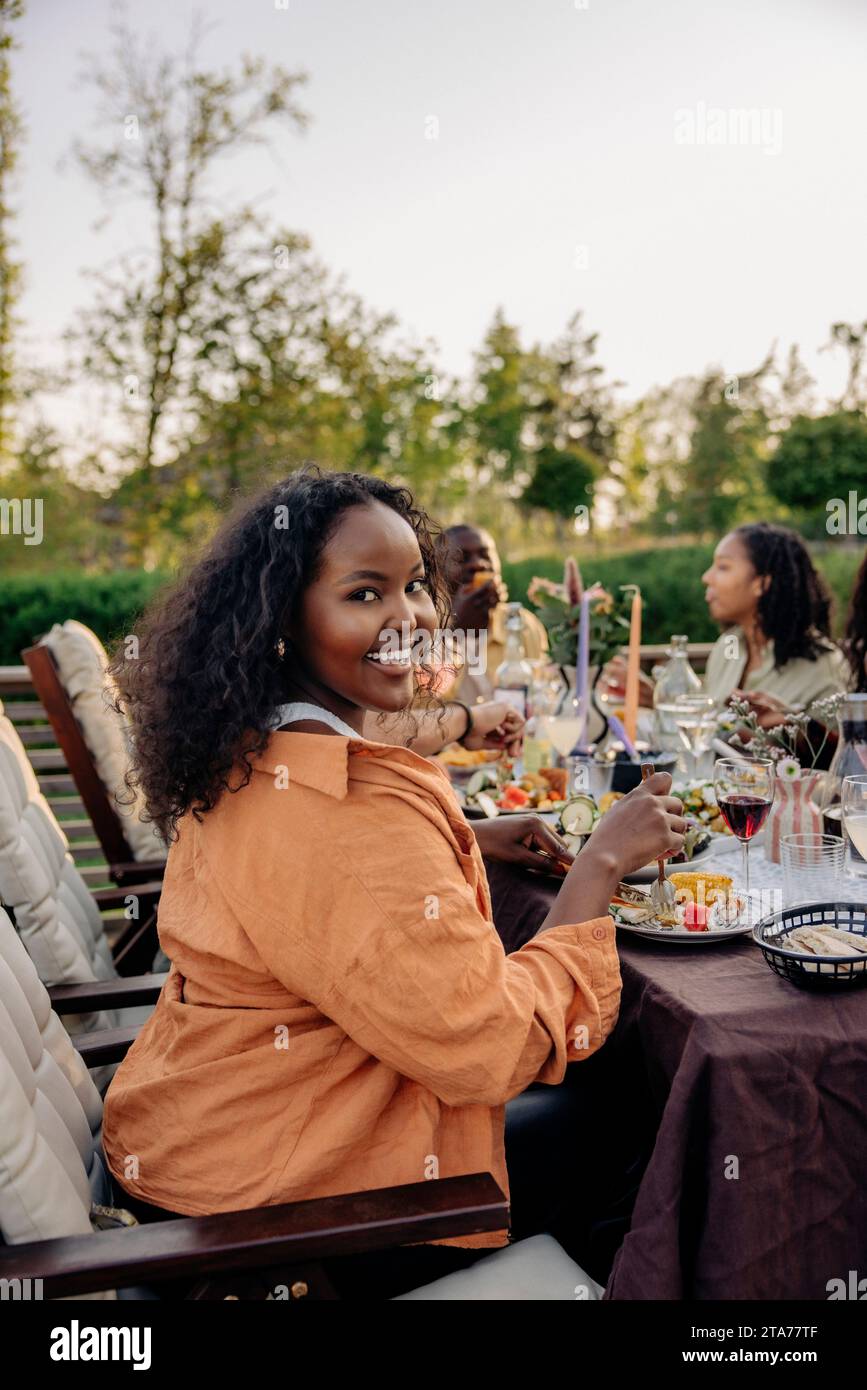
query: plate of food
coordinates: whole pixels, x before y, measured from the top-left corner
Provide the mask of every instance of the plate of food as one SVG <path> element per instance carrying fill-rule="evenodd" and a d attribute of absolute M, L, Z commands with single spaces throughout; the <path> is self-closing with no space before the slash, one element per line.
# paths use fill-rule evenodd
<path fill-rule="evenodd" d="M 633 935 L 669 944 L 688 945 L 714 944 L 751 934 L 752 927 L 748 920 L 746 898 L 733 891 L 731 879 L 725 876 L 685 873 L 674 877 L 684 880 L 676 889 L 677 903 L 670 918 L 658 916 L 652 904 L 649 891 L 623 882 L 611 902 L 610 911 L 618 929 Z"/>
<path fill-rule="evenodd" d="M 482 749 L 476 750 L 467 749 L 456 743 L 449 746 L 436 756 L 435 760 L 443 767 L 453 784 L 457 786 L 465 785 L 478 771 L 497 762 L 501 756 L 499 750 Z"/>
<path fill-rule="evenodd" d="M 599 824 L 624 794 L 617 792 L 608 792 L 597 801 L 588 794 L 579 794 L 568 800 L 560 812 L 556 828 L 573 852 L 578 853 Z M 666 875 L 670 875 L 684 866 L 699 867 L 711 857 L 717 847 L 714 835 L 699 821 L 690 821 L 683 848 L 677 856 L 664 861 Z M 657 874 L 657 863 L 653 862 L 626 876 L 626 883 L 651 883 Z"/>
<path fill-rule="evenodd" d="M 543 768 L 535 773 L 528 773 L 518 779 L 512 776 L 513 766 L 511 760 L 503 758 L 494 766 L 476 769 L 463 788 L 463 809 L 469 819 L 532 812 L 543 814 L 560 812 L 566 803 L 567 773 L 565 769 Z"/>

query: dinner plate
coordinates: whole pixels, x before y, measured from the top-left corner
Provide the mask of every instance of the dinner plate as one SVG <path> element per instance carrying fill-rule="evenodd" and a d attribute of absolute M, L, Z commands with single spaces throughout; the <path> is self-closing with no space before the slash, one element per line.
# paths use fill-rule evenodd
<path fill-rule="evenodd" d="M 680 929 L 664 929 L 643 924 L 627 924 L 616 922 L 617 930 L 665 944 L 686 945 L 718 944 L 724 941 L 751 934 L 753 929 L 750 924 L 703 932 Z"/>
<path fill-rule="evenodd" d="M 703 931 L 689 931 L 684 927 L 664 928 L 656 925 L 654 921 L 643 923 L 624 923 L 614 917 L 617 929 L 647 939 L 662 942 L 666 944 L 712 944 L 751 934 L 754 927 L 750 922 Z M 746 906 L 746 900 L 739 897 L 742 908 Z"/>
<path fill-rule="evenodd" d="M 719 850 L 718 845 L 712 841 L 710 845 L 690 860 L 683 862 L 674 862 L 668 859 L 664 861 L 664 871 L 667 878 L 673 873 L 698 871 L 704 863 L 715 857 Z M 656 879 L 658 870 L 655 860 L 652 864 L 646 865 L 631 873 L 623 875 L 623 881 L 632 884 L 638 884 L 649 883 Z"/>

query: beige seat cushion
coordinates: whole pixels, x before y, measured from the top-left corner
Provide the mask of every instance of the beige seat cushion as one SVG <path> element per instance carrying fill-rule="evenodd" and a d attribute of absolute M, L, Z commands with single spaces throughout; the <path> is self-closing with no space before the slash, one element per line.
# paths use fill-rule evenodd
<path fill-rule="evenodd" d="M 393 1301 L 599 1301 L 604 1291 L 563 1249 L 551 1235 L 541 1234 L 517 1242 L 482 1258 L 466 1269 L 460 1270 L 397 1297 Z"/>
<path fill-rule="evenodd" d="M 107 654 L 98 637 L 85 625 L 75 620 L 68 620 L 62 624 L 54 624 L 43 640 L 51 651 L 63 686 L 110 801 L 122 822 L 124 834 L 135 859 L 144 861 L 165 858 L 166 846 L 155 827 L 139 819 L 145 802 L 140 793 L 136 793 L 134 804 L 129 804 L 129 794 L 124 781 L 129 764 L 126 723 L 111 706 L 114 688 L 107 673 Z M 118 795 L 128 804 L 118 804 Z"/>
<path fill-rule="evenodd" d="M 115 979 L 117 974 L 99 911 L 70 854 L 67 839 L 42 793 L 19 736 L 0 703 L 0 904 L 13 910 L 16 927 L 42 981 L 48 985 Z M 64 1016 L 70 1033 L 138 1024 L 148 1017 L 151 1010 L 144 1006 L 135 1009 Z M 94 1073 L 104 1088 L 116 1068 L 112 1066 Z"/>
<path fill-rule="evenodd" d="M 92 1232 L 90 1215 L 92 1203 L 106 1201 L 105 1172 L 99 1146 L 102 1106 L 95 1084 L 57 1016 L 51 1010 L 49 997 L 7 914 L 0 908 L 0 1177 L 0 1242 L 12 1245 Z M 91 1299 L 114 1299 L 114 1291 L 87 1296 Z"/>

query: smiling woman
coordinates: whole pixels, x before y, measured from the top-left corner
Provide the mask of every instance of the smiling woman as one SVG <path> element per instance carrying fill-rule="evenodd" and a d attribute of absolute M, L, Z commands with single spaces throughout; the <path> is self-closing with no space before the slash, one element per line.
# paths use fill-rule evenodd
<path fill-rule="evenodd" d="M 418 630 L 431 636 L 438 624 L 433 589 L 417 535 L 405 516 L 374 496 L 364 505 L 351 507 L 342 514 L 319 554 L 314 572 L 285 628 L 292 660 L 286 662 L 289 699 L 321 704 L 361 734 L 367 710 L 394 712 L 408 707 L 416 691 L 411 642 Z M 394 650 L 394 633 L 407 633 L 410 641 Z"/>
<path fill-rule="evenodd" d="M 127 659 L 128 644 L 118 643 L 111 670 L 131 726 L 137 759 L 129 780 L 141 786 L 151 816 L 167 839 L 173 838 L 181 815 L 209 811 L 224 793 L 236 789 L 239 766 L 246 786 L 252 772 L 251 757 L 263 751 L 272 730 L 274 712 L 289 701 L 321 705 L 360 735 L 365 713 L 442 709 L 418 677 L 435 675 L 426 665 L 388 667 L 371 656 L 382 644 L 380 632 L 405 621 L 412 630 L 445 626 L 450 601 L 434 544 L 434 528 L 406 489 L 368 475 L 326 472 L 311 464 L 237 509 L 188 574 L 147 613 L 138 630 L 138 659 Z"/>
<path fill-rule="evenodd" d="M 406 655 L 413 638 L 442 624 L 447 604 L 428 521 L 406 491 L 374 478 L 305 469 L 262 496 L 231 520 L 192 571 L 144 625 L 137 661 L 112 667 L 132 722 L 137 773 L 153 816 L 172 837 L 159 916 L 160 942 L 173 966 L 156 1008 L 112 1080 L 105 1104 L 103 1144 L 112 1175 L 141 1212 L 213 1213 L 487 1170 L 508 1194 L 505 1105 L 535 1081 L 561 1082 L 570 1064 L 600 1049 L 616 1019 L 620 984 L 609 898 L 623 872 L 680 847 L 680 803 L 666 797 L 670 779 L 662 774 L 625 799 L 567 875 L 554 906 L 534 939 L 507 957 L 494 927 L 482 853 L 442 768 L 410 749 L 363 737 L 364 714 L 400 712 L 416 701 L 417 665 Z M 501 1230 L 399 1251 L 382 1287 L 396 1292 L 508 1242 Z M 347 1281 L 369 1290 L 371 1267 Z M 514 833 L 528 855 L 533 826 Z M 386 639 L 406 633 L 393 656 Z"/>

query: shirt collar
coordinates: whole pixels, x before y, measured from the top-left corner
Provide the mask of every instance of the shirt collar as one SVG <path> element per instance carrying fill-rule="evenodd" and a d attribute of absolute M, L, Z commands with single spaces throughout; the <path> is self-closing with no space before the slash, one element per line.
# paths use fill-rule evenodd
<path fill-rule="evenodd" d="M 752 686 L 759 680 L 763 679 L 774 669 L 775 651 L 773 639 L 768 639 L 765 644 L 760 664 L 746 677 L 746 681 Z M 735 635 L 742 645 L 743 659 L 743 664 L 746 663 L 748 652 L 745 631 L 739 626 L 735 625 L 724 635 Z"/>
<path fill-rule="evenodd" d="M 340 736 L 276 730 L 272 733 L 268 743 L 261 753 L 249 757 L 255 770 L 276 776 L 282 773 L 292 782 L 306 786 L 339 800 L 347 796 L 353 758 L 372 757 L 434 791 L 441 792 L 443 782 L 449 787 L 448 777 L 442 768 L 408 748 Z"/>

